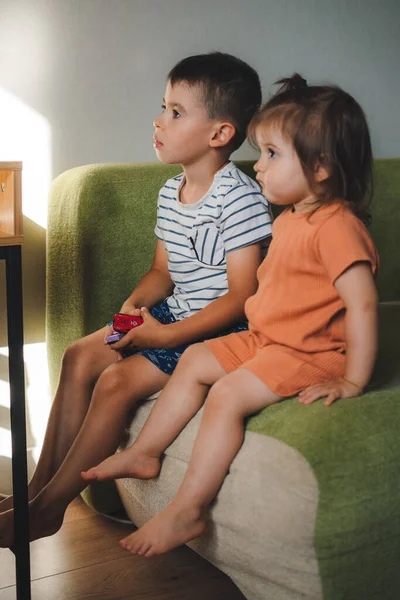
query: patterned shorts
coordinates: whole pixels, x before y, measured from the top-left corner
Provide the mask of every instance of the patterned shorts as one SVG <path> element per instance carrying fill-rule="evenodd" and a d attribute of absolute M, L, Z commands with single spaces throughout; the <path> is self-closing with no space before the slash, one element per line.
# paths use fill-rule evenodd
<path fill-rule="evenodd" d="M 148 349 L 136 351 L 125 350 L 122 356 L 127 357 L 136 354 L 140 354 L 146 358 L 162 371 L 168 375 L 172 374 L 182 354 L 191 344 L 188 344 L 168 349 Z M 177 321 L 170 310 L 166 300 L 165 300 L 155 306 L 150 311 L 151 315 L 158 321 L 165 325 L 173 323 Z M 227 335 L 231 333 L 248 330 L 248 325 L 246 321 L 236 326 L 223 331 L 211 337 L 219 337 Z"/>

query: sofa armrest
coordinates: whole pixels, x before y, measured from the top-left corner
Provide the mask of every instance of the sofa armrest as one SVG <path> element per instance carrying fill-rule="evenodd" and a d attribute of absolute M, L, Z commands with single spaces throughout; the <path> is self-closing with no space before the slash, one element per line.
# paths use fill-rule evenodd
<path fill-rule="evenodd" d="M 62 354 L 69 343 L 103 326 L 120 307 L 151 264 L 156 239 L 153 231 L 155 223 L 158 190 L 168 178 L 177 174 L 179 167 L 149 164 L 129 164 L 125 165 L 92 165 L 75 168 L 60 175 L 53 182 L 50 193 L 47 238 L 47 291 L 46 324 L 51 385 L 54 390 L 58 378 Z"/>

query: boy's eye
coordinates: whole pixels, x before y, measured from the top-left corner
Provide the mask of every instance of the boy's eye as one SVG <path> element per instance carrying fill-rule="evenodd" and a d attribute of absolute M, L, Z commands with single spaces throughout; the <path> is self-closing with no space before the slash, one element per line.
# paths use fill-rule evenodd
<path fill-rule="evenodd" d="M 163 112 L 164 110 L 165 112 L 166 106 L 165 104 L 161 104 L 161 108 Z"/>
<path fill-rule="evenodd" d="M 267 148 L 267 154 L 268 158 L 272 159 L 272 157 L 273 159 L 276 155 L 275 151 L 271 148 Z"/>
<path fill-rule="evenodd" d="M 173 117 L 175 118 L 179 118 L 181 116 L 179 112 L 177 110 L 173 109 Z"/>

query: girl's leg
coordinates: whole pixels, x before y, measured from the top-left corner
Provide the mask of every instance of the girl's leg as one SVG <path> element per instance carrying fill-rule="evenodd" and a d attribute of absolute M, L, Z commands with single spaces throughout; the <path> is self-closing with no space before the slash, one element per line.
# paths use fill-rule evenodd
<path fill-rule="evenodd" d="M 40 457 L 34 473 L 29 485 L 29 500 L 33 499 L 50 480 L 61 465 L 81 426 L 86 415 L 94 386 L 98 378 L 105 368 L 117 361 L 117 353 L 104 344 L 105 328 L 98 331 L 71 344 L 66 350 L 63 358 L 59 384 L 52 406 Z M 0 513 L 12 508 L 13 500 L 11 496 L 0 503 Z"/>
<path fill-rule="evenodd" d="M 201 343 L 192 346 L 184 352 L 173 375 L 162 392 L 151 412 L 137 440 L 126 450 L 108 458 L 99 465 L 82 474 L 86 480 L 100 480 L 127 477 L 145 478 L 147 468 L 160 470 L 160 456 L 200 408 L 203 404 L 210 386 L 226 374 L 224 370 L 205 344 Z"/>
<path fill-rule="evenodd" d="M 136 355 L 110 365 L 101 375 L 94 389 L 89 409 L 80 430 L 60 467 L 52 479 L 30 503 L 31 540 L 55 533 L 62 524 L 64 513 L 68 505 L 84 488 L 87 484 L 81 477 L 80 473 L 107 457 L 117 449 L 127 424 L 127 418 L 134 403 L 145 398 L 163 387 L 169 377 L 141 355 Z M 13 532 L 12 528 L 13 510 L 0 514 L 0 547 L 12 545 Z"/>
<path fill-rule="evenodd" d="M 144 555 L 148 557 L 168 551 L 191 540 L 201 534 L 205 527 L 205 509 L 217 493 L 223 482 L 232 461 L 242 445 L 244 436 L 244 418 L 282 399 L 274 393 L 259 379 L 252 373 L 243 369 L 239 369 L 217 382 L 212 388 L 206 401 L 202 420 L 186 475 L 175 497 L 167 508 L 148 522 L 140 529 L 123 540 L 120 544 L 132 553 Z"/>

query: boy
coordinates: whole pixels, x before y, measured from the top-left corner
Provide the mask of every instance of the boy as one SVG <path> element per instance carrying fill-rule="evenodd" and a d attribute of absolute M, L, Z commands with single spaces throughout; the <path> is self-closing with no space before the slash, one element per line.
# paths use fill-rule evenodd
<path fill-rule="evenodd" d="M 271 235 L 271 222 L 267 204 L 257 184 L 242 173 L 229 161 L 229 155 L 244 142 L 248 123 L 261 102 L 260 82 L 256 72 L 243 61 L 222 52 L 185 58 L 170 71 L 161 115 L 154 121 L 154 145 L 158 158 L 166 164 L 182 163 L 183 174 L 168 181 L 160 191 L 155 232 L 158 239 L 152 267 L 120 309 L 122 313 L 142 315 L 145 322 L 109 348 L 103 341 L 112 329 L 108 326 L 72 344 L 67 349 L 40 459 L 29 487 L 31 526 L 31 540 L 53 534 L 60 528 L 66 507 L 86 485 L 79 474 L 103 460 L 118 448 L 132 405 L 163 389 L 183 351 L 190 343 L 245 328 L 243 322 L 245 301 L 256 290 L 256 271 L 262 259 L 262 245 Z M 11 498 L 0 505 L 0 546 L 10 546 L 13 542 Z"/>

